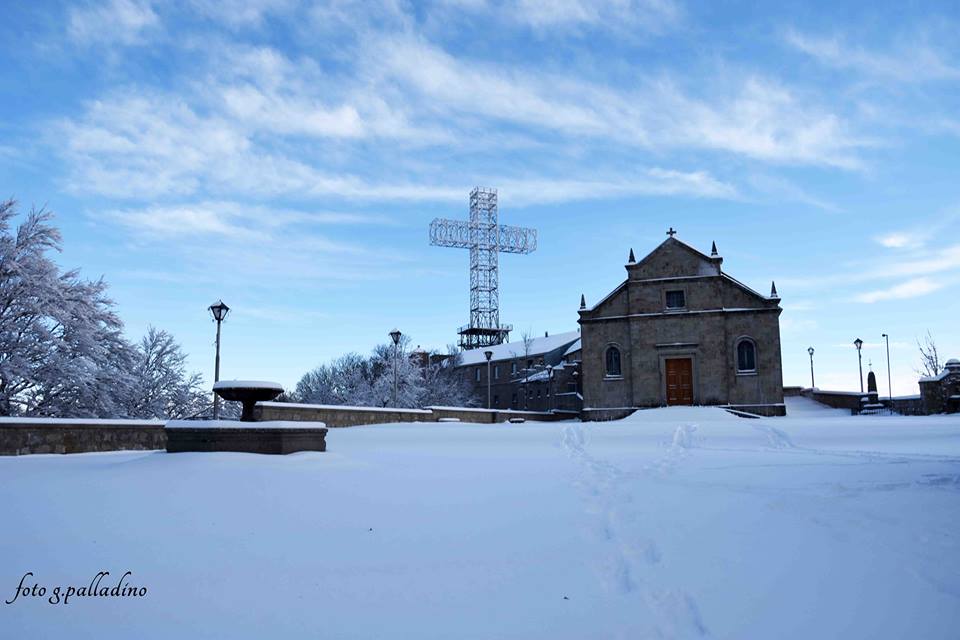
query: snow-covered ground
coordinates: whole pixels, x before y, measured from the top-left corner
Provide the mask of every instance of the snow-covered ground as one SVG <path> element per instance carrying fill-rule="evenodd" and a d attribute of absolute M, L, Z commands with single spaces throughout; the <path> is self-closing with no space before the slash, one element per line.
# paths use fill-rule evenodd
<path fill-rule="evenodd" d="M 85 598 L 54 606 L 38 596 L 0 605 L 0 637 L 89 638 L 548 638 L 956 638 L 960 630 L 960 417 L 853 417 L 800 399 L 789 402 L 787 418 L 747 420 L 714 409 L 678 408 L 644 411 L 619 422 L 505 425 L 409 424 L 330 430 L 328 452 L 287 455 L 122 453 L 0 458 L 0 499 L 4 516 L 0 534 L 0 602 L 9 600 L 27 570 L 42 585 L 84 585 L 101 569 L 149 589 L 144 598 Z"/>

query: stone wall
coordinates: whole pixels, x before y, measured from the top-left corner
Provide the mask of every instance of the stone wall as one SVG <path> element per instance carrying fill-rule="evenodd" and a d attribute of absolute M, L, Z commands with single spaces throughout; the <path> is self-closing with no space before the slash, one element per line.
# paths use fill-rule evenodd
<path fill-rule="evenodd" d="M 256 405 L 254 412 L 256 420 L 274 420 L 324 422 L 327 427 L 334 428 L 373 424 L 412 422 L 435 422 L 443 418 L 455 418 L 465 422 L 488 423 L 501 423 L 513 418 L 521 418 L 533 421 L 550 421 L 570 418 L 568 416 L 545 412 L 535 412 L 508 410 L 494 410 L 453 407 L 433 407 L 422 410 L 366 407 L 348 407 L 337 405 L 315 405 L 274 402 L 261 402 Z"/>
<path fill-rule="evenodd" d="M 806 388 L 801 391 L 801 394 L 818 402 L 833 408 L 846 409 L 853 411 L 859 411 L 863 403 L 861 399 L 870 396 L 867 393 L 828 391 Z"/>
<path fill-rule="evenodd" d="M 56 453 L 75 453 L 126 450 L 161 450 L 167 447 L 163 421 L 145 420 L 50 419 L 46 418 L 0 418 L 0 455 L 14 455 Z"/>
<path fill-rule="evenodd" d="M 584 408 L 581 414 L 582 421 L 605 421 L 618 420 L 630 416 L 638 410 L 637 408 L 627 407 L 621 408 Z"/>
<path fill-rule="evenodd" d="M 749 404 L 735 405 L 726 405 L 723 407 L 740 413 L 751 414 L 755 416 L 776 417 L 781 417 L 787 415 L 785 404 L 769 404 L 757 405 Z"/>
<path fill-rule="evenodd" d="M 884 403 L 889 405 L 897 413 L 904 415 L 925 415 L 928 413 L 925 408 L 921 396 L 894 397 L 891 401 L 883 400 Z"/>
<path fill-rule="evenodd" d="M 570 419 L 569 415 L 558 414 L 549 412 L 521 411 L 517 410 L 493 410 L 469 408 L 443 407 L 429 407 L 437 420 L 444 418 L 456 418 L 463 422 L 482 423 L 501 423 L 513 418 L 519 418 L 532 421 L 552 421 Z"/>

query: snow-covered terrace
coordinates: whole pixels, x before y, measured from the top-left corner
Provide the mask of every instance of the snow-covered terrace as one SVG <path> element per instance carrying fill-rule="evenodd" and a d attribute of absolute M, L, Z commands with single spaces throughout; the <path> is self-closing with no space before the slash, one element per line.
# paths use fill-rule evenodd
<path fill-rule="evenodd" d="M 626 420 L 604 423 L 528 423 L 521 425 L 415 424 L 359 427 L 330 432 L 328 452 L 276 456 L 140 452 L 0 458 L 0 498 L 6 518 L 0 546 L 7 601 L 25 571 L 42 585 L 86 585 L 98 571 L 133 572 L 130 581 L 149 589 L 145 598 L 78 598 L 54 607 L 41 597 L 24 597 L 0 610 L 3 637 L 190 638 L 570 638 L 956 638 L 960 618 L 960 416 L 913 417 L 855 416 L 799 398 L 788 398 L 788 418 L 744 420 L 712 408 L 670 408 L 638 412 Z"/>

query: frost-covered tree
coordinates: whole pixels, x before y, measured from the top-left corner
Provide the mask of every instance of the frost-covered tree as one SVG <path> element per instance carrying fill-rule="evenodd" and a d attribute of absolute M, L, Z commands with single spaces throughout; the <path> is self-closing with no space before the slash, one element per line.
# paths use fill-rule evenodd
<path fill-rule="evenodd" d="M 454 369 L 460 358 L 459 353 L 455 348 L 448 350 L 447 358 L 439 358 L 431 357 L 430 362 L 424 373 L 424 389 L 422 399 L 422 406 L 443 406 L 468 407 L 476 404 L 472 386 L 465 375 Z"/>
<path fill-rule="evenodd" d="M 17 210 L 13 200 L 0 203 L 0 415 L 100 416 L 121 414 L 124 396 L 129 389 L 125 374 L 132 358 L 131 346 L 122 338 L 120 319 L 114 314 L 103 280 L 89 281 L 80 278 L 77 271 L 62 273 L 47 253 L 60 250 L 61 234 L 50 224 L 51 214 L 43 210 L 32 210 L 14 231 L 11 224 Z"/>
<path fill-rule="evenodd" d="M 107 286 L 103 280 L 83 280 L 75 270 L 62 273 L 49 254 L 60 250 L 61 237 L 46 210 L 31 210 L 15 230 L 11 224 L 16 214 L 15 201 L 0 202 L 0 415 L 71 417 L 176 417 L 190 414 L 198 405 L 201 382 L 199 376 L 184 373 L 184 356 L 169 334 L 151 329 L 139 346 L 130 345 L 123 337 L 121 323 L 106 292 Z"/>
<path fill-rule="evenodd" d="M 471 399 L 470 388 L 464 379 L 453 370 L 452 360 L 445 360 L 423 352 L 409 353 L 409 339 L 403 338 L 395 356 L 393 343 L 377 345 L 368 359 L 356 354 L 348 354 L 316 368 L 302 377 L 289 400 L 306 403 L 363 406 L 394 406 L 393 389 L 395 368 L 397 384 L 397 399 L 395 407 L 416 408 L 431 405 L 445 405 L 468 406 Z"/>
<path fill-rule="evenodd" d="M 184 418 L 209 412 L 211 405 L 211 396 L 204 387 L 202 376 L 198 373 L 187 374 L 185 365 L 186 355 L 170 333 L 151 327 L 137 346 L 132 369 L 131 390 L 126 413 L 132 417 L 155 418 Z"/>
<path fill-rule="evenodd" d="M 290 396 L 291 401 L 316 404 L 356 405 L 367 406 L 372 405 L 372 373 L 367 359 L 354 352 L 340 357 L 327 364 L 318 367 L 303 376 Z"/>
<path fill-rule="evenodd" d="M 371 369 L 374 374 L 374 382 L 372 392 L 373 400 L 372 404 L 376 406 L 393 406 L 407 408 L 416 408 L 421 407 L 424 383 L 423 372 L 419 361 L 407 350 L 410 343 L 408 336 L 402 336 L 400 342 L 396 347 L 392 343 L 375 346 L 371 360 Z M 397 393 L 396 403 L 393 397 L 394 377 L 396 369 Z"/>

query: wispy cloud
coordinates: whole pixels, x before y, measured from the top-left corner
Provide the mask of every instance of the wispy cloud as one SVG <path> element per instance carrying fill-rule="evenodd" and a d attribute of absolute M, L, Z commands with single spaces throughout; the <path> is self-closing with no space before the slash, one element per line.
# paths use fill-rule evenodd
<path fill-rule="evenodd" d="M 795 202 L 833 213 L 841 211 L 839 206 L 827 200 L 812 194 L 797 184 L 783 177 L 766 174 L 753 174 L 747 177 L 747 182 L 763 198 L 777 202 Z"/>
<path fill-rule="evenodd" d="M 688 94 L 667 77 L 639 77 L 633 86 L 616 89 L 583 79 L 462 59 L 419 39 L 392 38 L 374 46 L 366 64 L 379 69 L 382 76 L 401 81 L 428 101 L 434 111 L 442 108 L 451 119 L 466 114 L 547 130 L 577 139 L 596 137 L 613 144 L 656 149 L 710 149 L 777 163 L 832 166 L 850 169 L 861 166 L 857 151 L 872 143 L 854 134 L 844 119 L 826 109 L 808 104 L 780 83 L 756 76 L 726 78 L 717 94 L 707 97 Z M 476 99 L 480 87 L 483 99 Z"/>
<path fill-rule="evenodd" d="M 681 23 L 685 14 L 681 5 L 673 0 L 554 0 L 547 2 L 540 0 L 436 0 L 433 10 L 437 9 L 471 14 L 504 26 L 515 25 L 530 29 L 539 35 L 574 34 L 599 31 L 614 32 L 624 36 L 640 34 L 660 34 Z"/>
<path fill-rule="evenodd" d="M 119 224 L 139 234 L 168 239 L 182 237 L 212 236 L 230 239 L 253 240 L 263 238 L 264 234 L 296 226 L 345 226 L 394 224 L 389 217 L 377 214 L 371 214 L 280 209 L 254 205 L 249 203 L 216 201 L 176 205 L 162 205 L 140 208 L 108 210 L 96 216 Z"/>
<path fill-rule="evenodd" d="M 539 29 L 567 29 L 581 27 L 600 27 L 613 30 L 638 29 L 657 32 L 675 24 L 682 18 L 682 10 L 673 0 L 556 0 L 550 3 L 539 0 L 515 0 L 505 3 L 503 10 L 518 21 Z"/>
<path fill-rule="evenodd" d="M 67 29 L 70 39 L 83 44 L 111 44 L 134 45 L 143 43 L 145 34 L 159 26 L 159 18 L 149 0 L 106 0 L 101 2 L 95 1 L 71 7 L 68 14 Z"/>
<path fill-rule="evenodd" d="M 927 234 L 919 232 L 897 231 L 875 236 L 875 241 L 884 247 L 897 249 L 910 248 L 912 249 L 921 247 L 927 239 Z"/>
<path fill-rule="evenodd" d="M 392 222 L 381 215 L 322 211 L 276 209 L 246 203 L 214 201 L 110 210 L 89 214 L 92 222 L 119 227 L 141 250 L 161 246 L 175 256 L 180 279 L 209 278 L 209 274 L 229 274 L 231 278 L 250 278 L 265 283 L 273 281 L 341 282 L 374 279 L 378 270 L 390 265 L 392 275 L 409 266 L 409 258 L 393 249 L 369 246 L 363 241 L 364 235 L 350 232 L 353 227 Z M 157 279 L 153 274 L 126 273 L 127 278 Z"/>
<path fill-rule="evenodd" d="M 786 33 L 785 40 L 788 45 L 830 67 L 855 71 L 866 75 L 895 80 L 901 82 L 918 82 L 936 80 L 954 80 L 960 78 L 960 64 L 947 58 L 944 54 L 923 41 L 915 41 L 893 46 L 887 51 L 874 50 L 849 43 L 839 35 L 827 36 L 804 34 L 791 30 Z"/>
<path fill-rule="evenodd" d="M 857 301 L 865 303 L 873 303 L 888 300 L 908 299 L 923 296 L 941 289 L 945 284 L 925 277 L 921 277 L 897 284 L 884 289 L 869 291 L 856 296 Z"/>
<path fill-rule="evenodd" d="M 260 26 L 268 15 L 285 13 L 297 6 L 299 0 L 188 0 L 187 4 L 199 13 L 235 28 L 242 27 Z"/>

